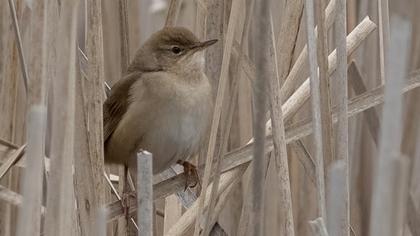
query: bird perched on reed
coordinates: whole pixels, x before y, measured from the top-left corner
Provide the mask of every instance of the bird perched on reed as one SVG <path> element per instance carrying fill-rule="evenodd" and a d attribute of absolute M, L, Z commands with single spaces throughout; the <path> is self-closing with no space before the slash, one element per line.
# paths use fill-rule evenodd
<path fill-rule="evenodd" d="M 184 164 L 184 171 L 190 172 L 191 165 L 184 160 L 197 153 L 205 142 L 211 121 L 213 102 L 211 88 L 208 79 L 204 73 L 204 50 L 218 40 L 200 41 L 190 30 L 180 27 L 166 27 L 151 36 L 137 52 L 126 73 L 112 88 L 109 96 L 104 103 L 103 110 L 105 159 L 107 162 L 123 164 L 134 169 L 136 165 L 136 153 L 142 149 L 153 153 L 153 173 L 158 174 L 176 163 Z"/>

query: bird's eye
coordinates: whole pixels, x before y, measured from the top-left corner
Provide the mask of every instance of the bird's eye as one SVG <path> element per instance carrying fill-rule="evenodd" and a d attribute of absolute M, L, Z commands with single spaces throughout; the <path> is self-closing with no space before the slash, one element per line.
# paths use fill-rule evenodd
<path fill-rule="evenodd" d="M 178 54 L 181 53 L 182 49 L 178 47 L 175 46 L 171 48 L 171 50 L 174 54 Z"/>

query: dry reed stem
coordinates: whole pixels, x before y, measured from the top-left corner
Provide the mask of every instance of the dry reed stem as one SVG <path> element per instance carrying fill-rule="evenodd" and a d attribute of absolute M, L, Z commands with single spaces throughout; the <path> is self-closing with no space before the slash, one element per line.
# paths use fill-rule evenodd
<path fill-rule="evenodd" d="M 397 201 L 401 200 L 405 204 L 404 191 L 400 192 L 400 195 L 392 193 L 395 189 L 402 188 L 405 182 L 397 182 L 404 181 L 409 177 L 399 176 L 401 172 L 406 170 L 405 163 L 401 160 L 400 153 L 400 147 L 402 135 L 402 100 L 401 89 L 403 86 L 406 67 L 408 47 L 408 39 L 403 37 L 410 30 L 408 25 L 397 19 L 394 21 L 400 23 L 397 34 L 393 34 L 391 39 L 394 43 L 390 48 L 389 55 L 391 56 L 386 61 L 388 70 L 385 77 L 390 79 L 386 80 L 385 93 L 385 100 L 382 117 L 382 124 L 379 155 L 374 180 L 374 188 L 372 200 L 372 206 L 370 235 L 400 235 L 403 225 L 403 216 L 404 208 Z M 395 167 L 388 166 L 395 163 Z M 390 210 L 383 206 L 390 206 Z M 398 176 L 397 180 L 392 179 Z"/>
<path fill-rule="evenodd" d="M 165 26 L 175 26 L 177 21 L 178 16 L 182 3 L 183 0 L 171 0 L 170 3 L 166 19 L 165 24 Z"/>
<path fill-rule="evenodd" d="M 370 235 L 381 235 L 388 236 L 402 235 L 405 227 L 405 217 L 407 202 L 409 174 L 409 158 L 402 156 L 396 157 L 379 157 L 384 159 L 379 162 L 381 163 L 376 176 L 377 180 L 375 187 L 373 207 L 372 209 Z M 380 200 L 376 199 L 377 194 L 381 196 Z M 381 216 L 377 215 L 379 211 L 383 215 Z M 378 209 L 378 203 L 382 203 Z M 373 216 L 377 216 L 377 218 L 372 218 Z M 381 227 L 377 227 L 379 223 Z"/>
<path fill-rule="evenodd" d="M 203 235 L 208 235 L 213 224 L 206 224 L 215 216 L 214 209 L 217 198 L 217 193 L 220 177 L 221 158 L 224 156 L 227 150 L 230 133 L 238 94 L 239 70 L 240 55 L 234 53 L 235 44 L 242 46 L 247 33 L 247 28 L 250 16 L 245 13 L 245 19 L 241 28 L 236 30 L 236 34 L 242 34 L 238 40 L 233 42 L 232 51 L 233 55 L 232 64 L 229 69 L 231 80 L 232 80 L 229 85 L 230 89 L 229 94 L 221 120 L 219 132 L 221 133 L 217 142 L 217 155 L 215 163 L 215 168 L 213 176 L 213 183 L 210 197 L 208 211 L 206 212 Z M 227 27 L 224 18 L 228 11 L 226 3 L 222 1 L 210 1 L 207 6 L 208 14 L 206 20 L 207 34 L 207 38 L 218 38 L 221 42 L 214 47 L 210 48 L 206 51 L 206 74 L 210 76 L 209 78 L 215 77 L 219 77 L 222 65 L 221 63 L 223 56 L 223 47 L 224 29 Z M 213 81 L 215 87 L 219 81 Z"/>
<path fill-rule="evenodd" d="M 207 9 L 207 2 L 205 2 L 202 0 L 196 0 L 196 8 L 195 17 L 194 28 L 194 32 L 198 37 L 199 38 L 204 38 L 206 35 L 206 27 Z"/>
<path fill-rule="evenodd" d="M 268 67 L 271 68 L 268 80 L 269 84 L 268 89 L 271 119 L 272 121 L 272 127 L 275 161 L 275 166 L 277 171 L 278 183 L 280 191 L 279 202 L 281 206 L 279 220 L 279 224 L 282 225 L 280 234 L 294 236 L 294 226 L 292 204 L 290 184 L 288 160 L 287 150 L 285 138 L 285 134 L 281 104 L 280 76 L 277 59 L 277 53 L 274 35 L 273 21 L 270 13 L 270 31 L 268 48 L 269 46 L 269 54 Z M 286 56 L 290 59 L 292 56 L 291 52 Z M 291 23 L 299 24 L 299 20 Z M 300 2 L 296 2 L 296 4 L 303 4 Z M 304 6 L 300 6 L 301 9 Z M 294 44 L 292 41 L 290 44 Z"/>
<path fill-rule="evenodd" d="M 77 16 L 79 5 L 79 1 L 70 1 L 62 3 L 60 11 L 60 18 L 58 24 L 57 57 L 59 62 L 57 70 L 60 77 L 52 79 L 52 90 L 50 96 L 52 96 L 52 118 L 51 125 L 52 129 L 51 136 L 51 148 L 50 155 L 51 165 L 49 175 L 47 198 L 47 214 L 45 220 L 45 234 L 50 236 L 57 235 L 74 235 L 76 230 L 75 219 L 73 179 L 73 167 L 74 144 L 75 100 L 76 70 L 76 36 Z"/>
<path fill-rule="evenodd" d="M 299 109 L 306 102 L 309 97 L 310 91 L 309 79 L 307 79 L 283 105 L 283 113 L 286 120 L 290 119 Z M 347 36 L 347 55 L 351 55 L 357 48 L 377 26 L 367 17 Z M 335 50 L 328 56 L 328 75 L 331 75 L 335 70 L 337 66 L 337 55 Z"/>
<path fill-rule="evenodd" d="M 107 235 L 107 223 L 106 219 L 108 212 L 107 213 L 107 208 L 102 208 L 98 209 L 97 215 L 96 226 L 96 233 L 95 235 L 99 236 L 103 236 Z"/>
<path fill-rule="evenodd" d="M 228 23 L 224 21 L 227 17 L 228 10 L 225 6 L 226 1 L 206 1 L 207 9 L 207 13 L 205 21 L 206 33 L 205 39 L 219 39 L 218 43 L 209 48 L 205 52 L 205 73 L 208 77 L 213 88 L 215 88 L 218 86 L 218 79 L 220 78 L 220 74 L 222 65 L 223 56 L 224 38 L 225 38 L 224 31 Z M 217 91 L 213 89 L 213 94 L 215 95 Z"/>
<path fill-rule="evenodd" d="M 202 184 L 202 188 L 200 196 L 198 200 L 199 201 L 198 216 L 195 226 L 194 235 L 198 236 L 201 216 L 202 216 L 204 201 L 206 196 L 205 195 L 209 183 L 210 175 L 212 171 L 212 167 L 214 156 L 216 141 L 217 133 L 219 126 L 222 108 L 222 104 L 224 100 L 226 86 L 227 82 L 232 48 L 235 30 L 238 19 L 239 12 L 243 5 L 241 4 L 242 0 L 233 0 L 232 5 L 225 42 L 223 54 L 222 66 L 218 86 L 216 100 L 214 105 L 214 109 L 212 121 L 211 129 L 206 158 L 206 164 Z"/>
<path fill-rule="evenodd" d="M 121 69 L 123 74 L 124 74 L 128 67 L 130 62 L 129 37 L 128 13 L 127 6 L 127 0 L 118 0 L 119 12 L 120 21 L 119 19 L 120 26 L 121 48 L 120 47 L 121 59 Z"/>
<path fill-rule="evenodd" d="M 104 168 L 103 145 L 103 124 L 102 111 L 104 96 L 104 70 L 102 20 L 102 10 L 101 1 L 95 0 L 87 1 L 86 55 L 89 61 L 87 74 L 87 78 L 81 77 L 78 82 L 76 89 L 77 93 L 76 98 L 76 119 L 75 144 L 78 148 L 74 160 L 74 175 L 75 183 L 74 187 L 77 194 L 75 194 L 77 205 L 77 217 L 82 235 L 94 235 L 95 231 L 94 226 L 97 219 L 97 211 L 106 201 L 105 182 L 103 176 Z"/>
<path fill-rule="evenodd" d="M 380 68 L 380 78 L 383 85 L 387 79 L 386 76 L 386 70 L 385 66 L 388 65 L 388 57 L 390 46 L 390 35 L 389 12 L 389 5 L 388 0 L 378 0 L 377 3 L 378 12 L 379 38 L 379 56 L 380 64 L 379 62 Z"/>
<path fill-rule="evenodd" d="M 47 29 L 48 25 L 47 12 L 47 1 L 37 1 L 32 4 L 33 13 L 31 17 L 31 38 L 33 43 L 31 49 L 30 64 L 31 80 L 28 85 L 28 96 L 29 112 L 27 118 L 28 125 L 27 134 L 27 139 L 28 145 L 27 154 L 32 158 L 27 158 L 27 167 L 25 171 L 21 188 L 24 198 L 22 206 L 19 210 L 16 235 L 20 236 L 38 234 L 40 233 L 42 192 L 43 186 L 43 161 L 45 150 L 46 109 L 47 71 L 47 44 L 48 40 Z"/>
<path fill-rule="evenodd" d="M 298 85 L 299 81 L 300 75 L 305 68 L 307 68 L 308 62 L 308 52 L 307 45 L 305 45 L 295 62 L 285 80 L 282 86 L 281 90 L 282 98 L 282 102 L 286 101 L 289 96 L 293 93 L 293 89 Z M 325 10 L 325 26 L 328 30 L 332 26 L 335 18 L 336 12 L 336 0 L 331 0 Z M 315 32 L 318 32 L 317 28 Z"/>
<path fill-rule="evenodd" d="M 364 80 L 361 73 L 358 68 L 355 62 L 354 61 L 350 63 L 350 65 L 348 69 L 349 82 L 356 94 L 357 95 L 363 94 L 363 93 L 367 91 L 367 88 L 364 82 Z M 364 112 L 364 117 L 368 125 L 369 130 L 374 141 L 377 146 L 379 141 L 378 138 L 379 134 L 380 122 L 379 116 L 376 108 L 372 108 Z"/>
<path fill-rule="evenodd" d="M 129 47 L 130 43 L 129 36 L 128 13 L 127 4 L 127 0 L 118 0 L 119 16 L 120 40 L 120 44 L 121 66 L 121 74 L 124 75 L 130 63 L 130 52 Z M 125 166 L 119 166 L 118 171 L 120 178 L 118 184 L 119 191 L 123 194 L 127 185 L 126 181 L 127 179 L 127 172 Z M 128 224 L 128 217 L 123 217 L 118 220 L 117 227 L 119 235 L 124 235 L 128 234 L 129 227 Z M 133 218 L 130 217 L 132 222 Z"/>
<path fill-rule="evenodd" d="M 24 197 L 22 205 L 19 211 L 17 230 L 17 236 L 36 235 L 40 234 L 42 196 L 43 182 L 43 164 L 46 121 L 46 110 L 45 106 L 39 105 L 32 105 L 29 111 L 28 118 L 28 129 L 27 133 L 28 147 L 27 153 L 32 157 L 27 159 L 28 164 L 25 170 L 23 179 L 22 192 Z"/>
<path fill-rule="evenodd" d="M 253 226 L 250 230 L 251 235 L 265 235 L 264 224 L 264 186 L 266 162 L 265 155 L 265 128 L 267 95 L 266 91 L 268 83 L 269 77 L 272 76 L 269 60 L 270 36 L 270 1 L 260 1 L 255 3 L 255 10 L 256 30 L 252 41 L 260 45 L 254 48 L 254 52 L 256 64 L 256 78 L 253 82 L 252 88 L 253 92 L 253 123 L 252 127 L 254 144 L 253 157 L 250 181 L 251 185 L 250 191 L 251 199 L 250 221 L 253 222 Z"/>
<path fill-rule="evenodd" d="M 348 150 L 349 140 L 348 133 L 349 129 L 347 112 L 348 114 L 348 96 L 347 63 L 346 43 L 347 25 L 347 15 L 346 0 L 338 0 L 337 5 L 337 16 L 335 24 L 335 36 L 337 51 L 337 68 L 335 74 L 337 85 L 337 97 L 338 117 L 336 129 L 336 139 L 335 160 L 343 161 L 343 166 L 342 171 L 335 174 L 344 176 L 337 177 L 337 179 L 344 177 L 339 189 L 335 189 L 342 192 L 336 192 L 336 199 L 328 198 L 332 201 L 336 201 L 340 202 L 332 208 L 327 208 L 331 211 L 336 211 L 337 214 L 333 216 L 338 221 L 330 221 L 334 223 L 329 225 L 330 218 L 327 219 L 328 227 L 337 227 L 338 231 L 329 231 L 330 234 L 335 235 L 350 236 L 350 191 L 349 180 L 350 176 L 349 149 Z"/>
<path fill-rule="evenodd" d="M 325 192 L 324 157 L 323 140 L 331 137 L 323 137 L 323 133 L 322 131 L 324 124 L 321 119 L 321 95 L 320 80 L 318 76 L 317 47 L 317 43 L 315 39 L 314 24 L 314 1 L 306 0 L 305 3 L 307 30 L 307 40 L 310 70 L 310 83 L 311 103 L 314 134 L 315 159 L 316 167 L 316 185 L 317 207 L 317 215 L 323 219 L 326 219 L 326 210 L 325 203 L 326 205 Z"/>
<path fill-rule="evenodd" d="M 316 164 L 313 158 L 306 147 L 301 140 L 296 140 L 298 141 L 290 142 L 289 145 L 290 147 L 293 152 L 295 152 L 300 164 L 302 165 L 307 177 L 308 177 L 313 184 L 316 185 Z"/>
<path fill-rule="evenodd" d="M 294 51 L 300 25 L 300 21 L 303 13 L 303 0 L 296 0 L 294 1 L 286 1 L 283 12 L 283 17 L 282 15 L 280 30 L 278 34 L 276 47 L 277 49 L 277 61 L 280 84 L 283 84 L 286 78 L 289 73 L 292 62 L 293 51 Z"/>
<path fill-rule="evenodd" d="M 407 224 L 412 235 L 415 236 L 420 235 L 420 225 L 417 223 L 420 222 L 420 212 L 418 207 L 416 207 L 415 200 L 412 194 L 411 195 L 409 191 L 409 196 L 407 200 L 407 208 L 406 206 L 407 215 L 406 213 Z"/>
<path fill-rule="evenodd" d="M 23 145 L 12 153 L 3 163 L 0 167 L 0 178 L 1 180 L 10 169 L 23 155 L 25 151 L 26 145 L 25 143 L 24 145 Z"/>
<path fill-rule="evenodd" d="M 179 203 L 178 197 L 174 194 L 175 195 L 169 195 L 171 196 L 165 198 L 165 209 L 164 207 L 165 213 L 164 218 L 163 231 L 165 235 L 168 231 L 177 221 L 182 215 L 182 204 Z"/>
<path fill-rule="evenodd" d="M 8 147 L 13 149 L 17 149 L 20 147 L 18 146 L 17 145 L 13 143 L 8 141 L 1 138 L 0 139 L 0 144 L 6 147 Z"/>
<path fill-rule="evenodd" d="M 239 181 L 239 178 L 232 183 L 230 184 L 226 190 L 222 192 L 218 198 L 217 204 L 215 205 L 214 214 L 212 214 L 209 220 L 209 224 L 207 224 L 211 227 L 211 231 L 215 225 L 220 214 L 224 208 L 227 202 L 231 197 L 231 194 L 234 189 L 234 188 Z M 210 236 L 212 235 L 211 232 L 209 234 Z"/>
<path fill-rule="evenodd" d="M 248 57 L 245 55 L 248 51 L 248 44 L 245 42 L 249 42 L 249 34 L 250 34 L 253 12 L 254 12 L 255 0 L 249 0 L 246 2 L 247 6 L 245 12 L 244 26 L 241 37 L 241 44 L 234 44 L 233 51 L 236 55 L 239 60 L 239 64 L 236 73 L 238 75 L 243 75 L 243 70 L 253 67 L 253 72 L 252 76 L 255 76 L 255 68 L 253 63 L 249 61 Z M 242 200 L 243 205 L 241 210 L 241 214 L 238 225 L 237 230 L 237 236 L 243 236 L 245 233 L 249 219 L 250 203 L 248 200 L 250 197 L 249 195 L 245 195 Z M 250 99 L 250 88 L 242 81 L 238 81 L 238 89 L 244 88 L 248 89 L 238 94 L 238 114 L 251 114 L 252 110 L 248 107 L 249 110 L 244 111 L 245 104 L 245 100 Z M 249 128 L 244 125 L 246 122 L 244 118 L 244 120 L 240 119 L 238 126 L 239 130 L 244 130 Z M 249 174 L 247 180 L 241 180 L 249 184 L 250 175 Z M 244 62 L 246 61 L 247 66 L 244 67 Z"/>
<path fill-rule="evenodd" d="M 137 203 L 138 207 L 137 214 L 137 224 L 139 228 L 139 235 L 144 236 L 153 236 L 153 191 L 152 184 L 153 186 L 152 154 L 146 151 L 143 151 L 137 154 Z"/>
<path fill-rule="evenodd" d="M 108 214 L 108 210 L 105 208 L 102 208 L 98 209 L 96 225 L 96 235 L 99 236 L 103 236 L 107 235 L 106 232 L 106 223 L 107 223 L 106 219 Z"/>
<path fill-rule="evenodd" d="M 239 76 L 234 76 L 232 79 L 232 90 L 230 93 L 230 97 L 227 105 L 226 112 L 226 121 L 222 123 L 221 129 L 220 129 L 223 133 L 219 139 L 220 144 L 219 151 L 216 158 L 215 163 L 215 168 L 213 177 L 211 193 L 209 201 L 209 207 L 205 219 L 206 221 L 204 225 L 204 235 L 208 235 L 214 223 L 208 223 L 212 218 L 216 217 L 220 213 L 214 212 L 213 213 L 215 205 L 217 196 L 217 191 L 219 184 L 221 172 L 221 165 L 222 159 L 225 155 L 227 148 L 233 117 L 237 95 L 238 95 L 238 80 L 241 78 L 236 78 Z M 236 60 L 234 64 L 234 68 L 238 68 L 238 60 Z"/>
<path fill-rule="evenodd" d="M 379 87 L 354 98 L 349 101 L 348 117 L 352 117 L 384 102 L 384 90 L 383 85 Z M 223 175 L 235 170 L 244 165 L 249 163 L 252 159 L 253 142 L 246 144 L 246 145 L 229 152 L 225 156 L 222 160 L 222 176 L 221 181 L 223 181 Z M 154 185 L 154 199 L 157 199 L 168 196 L 185 188 L 186 177 L 183 173 L 166 180 L 165 180 Z M 307 119 L 287 127 L 286 128 L 286 140 L 287 144 L 296 141 L 309 135 L 313 132 L 311 119 Z M 420 72 L 418 72 L 408 80 L 402 91 L 404 94 L 420 86 Z M 110 214 L 107 220 L 111 220 L 118 216 L 122 216 L 123 210 L 118 200 L 114 202 L 106 205 L 110 210 Z M 266 153 L 273 151 L 273 145 L 271 135 L 266 136 Z M 333 115 L 333 122 L 337 121 L 336 115 Z M 134 211 L 134 206 L 130 205 Z"/>
<path fill-rule="evenodd" d="M 412 235 L 420 235 L 420 225 L 417 223 L 420 222 L 420 213 L 419 208 L 416 204 L 416 200 L 414 200 L 418 198 L 420 191 L 420 148 L 418 145 L 413 158 L 411 170 L 411 176 L 408 196 L 407 211 L 406 220 L 407 218 L 407 224 L 410 230 Z M 420 128 L 417 131 L 417 137 L 416 139 L 417 143 L 420 143 Z"/>
<path fill-rule="evenodd" d="M 282 225 L 280 234 L 285 235 L 294 235 L 294 228 L 291 195 L 287 154 L 282 109 L 282 95 L 281 86 L 289 73 L 292 63 L 293 53 L 295 49 L 301 20 L 303 12 L 303 0 L 286 1 L 283 12 L 280 29 L 277 39 L 277 45 L 274 36 L 274 31 L 272 23 L 270 18 L 271 35 L 267 35 L 269 41 L 268 45 L 271 58 L 268 62 L 268 67 L 272 68 L 268 73 L 271 78 L 268 78 L 270 91 L 270 111 L 273 128 L 272 128 L 274 144 L 275 164 L 277 172 L 277 176 L 279 179 L 280 199 L 279 204 L 283 207 L 280 209 L 279 222 Z"/>
<path fill-rule="evenodd" d="M 346 198 L 347 192 L 346 190 L 347 186 L 346 182 L 347 180 L 346 171 L 347 165 L 343 159 L 341 159 L 334 162 L 329 170 L 329 183 L 328 198 L 329 200 L 327 204 L 328 213 L 327 216 L 327 227 L 329 235 L 347 235 L 349 232 L 350 225 L 345 225 L 347 229 L 343 229 L 343 224 L 347 224 L 347 220 L 343 218 L 343 213 L 345 213 L 348 206 L 344 202 Z"/>
<path fill-rule="evenodd" d="M 29 79 L 27 65 L 23 49 L 23 45 L 20 30 L 15 7 L 14 0 L 8 0 L 9 5 L 12 18 L 13 22 L 13 25 L 17 41 L 17 43 L 19 54 L 23 79 L 24 85 L 27 93 L 28 91 L 28 83 Z"/>
<path fill-rule="evenodd" d="M 319 73 L 320 107 L 320 116 L 322 127 L 321 131 L 322 135 L 322 150 L 324 162 L 324 169 L 328 167 L 332 162 L 334 158 L 333 149 L 333 133 L 331 109 L 331 100 L 330 81 L 328 73 L 328 27 L 329 29 L 339 13 L 338 9 L 337 0 L 330 2 L 326 10 L 325 7 L 325 0 L 321 0 L 316 6 L 316 14 L 319 15 L 318 20 L 318 32 L 317 53 L 317 57 L 319 69 Z M 334 13 L 332 19 L 325 19 L 323 12 L 327 12 L 332 11 L 328 9 L 329 6 L 334 7 Z M 326 185 L 328 186 L 328 181 Z"/>

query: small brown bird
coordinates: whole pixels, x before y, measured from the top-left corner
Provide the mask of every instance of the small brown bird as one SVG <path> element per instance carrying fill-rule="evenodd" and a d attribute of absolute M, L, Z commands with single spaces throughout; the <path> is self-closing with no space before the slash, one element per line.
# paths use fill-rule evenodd
<path fill-rule="evenodd" d="M 211 118 L 213 103 L 211 88 L 208 79 L 204 73 L 204 50 L 218 40 L 201 41 L 190 31 L 181 27 L 166 27 L 151 36 L 137 52 L 125 76 L 112 87 L 110 95 L 103 105 L 104 119 L 104 134 L 105 158 L 107 162 L 123 164 L 131 168 L 136 168 L 136 153 L 142 149 L 153 153 L 153 173 L 156 174 L 163 171 L 176 163 L 184 164 L 186 159 L 197 153 L 206 140 Z"/>

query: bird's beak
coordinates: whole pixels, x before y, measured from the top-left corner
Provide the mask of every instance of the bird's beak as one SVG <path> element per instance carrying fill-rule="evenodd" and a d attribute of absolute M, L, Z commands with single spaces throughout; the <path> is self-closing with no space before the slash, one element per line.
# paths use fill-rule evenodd
<path fill-rule="evenodd" d="M 214 40 L 210 40 L 198 43 L 193 48 L 197 50 L 197 51 L 199 50 L 203 50 L 214 44 L 219 40 L 217 39 L 212 39 Z"/>

